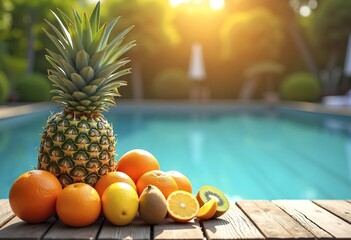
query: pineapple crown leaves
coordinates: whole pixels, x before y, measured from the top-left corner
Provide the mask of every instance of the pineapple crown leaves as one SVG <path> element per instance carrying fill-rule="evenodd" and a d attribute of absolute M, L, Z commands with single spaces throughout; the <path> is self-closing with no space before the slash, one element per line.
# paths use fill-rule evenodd
<path fill-rule="evenodd" d="M 58 53 L 46 49 L 48 54 L 46 58 L 53 68 L 48 70 L 48 77 L 52 84 L 52 88 L 53 100 L 61 104 L 69 111 L 74 111 L 91 114 L 104 111 L 108 111 L 109 107 L 115 105 L 115 97 L 120 95 L 117 88 L 126 85 L 126 82 L 118 80 L 120 77 L 130 73 L 130 69 L 122 69 L 130 61 L 126 58 L 120 58 L 123 54 L 136 45 L 135 40 L 122 44 L 126 35 L 134 26 L 130 27 L 121 32 L 110 41 L 109 40 L 112 31 L 119 19 L 119 17 L 109 23 L 105 23 L 100 27 L 100 2 L 98 2 L 89 18 L 85 13 L 82 18 L 73 8 L 74 20 L 70 19 L 65 13 L 58 9 L 60 16 L 52 12 L 58 24 L 58 28 L 50 22 L 45 20 L 55 35 L 50 33 L 44 29 L 43 30 L 57 48 Z"/>

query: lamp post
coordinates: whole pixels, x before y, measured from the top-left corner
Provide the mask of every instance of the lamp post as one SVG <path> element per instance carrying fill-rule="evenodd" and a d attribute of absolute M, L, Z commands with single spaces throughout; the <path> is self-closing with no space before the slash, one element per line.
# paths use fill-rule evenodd
<path fill-rule="evenodd" d="M 204 83 L 206 76 L 205 66 L 203 58 L 202 47 L 201 43 L 195 42 L 192 46 L 191 51 L 188 72 L 188 76 L 189 78 L 192 82 L 190 90 L 190 99 L 194 100 L 195 99 L 204 99 L 208 97 L 208 91 Z"/>
<path fill-rule="evenodd" d="M 351 76 L 351 34 L 350 34 L 348 39 L 348 43 L 347 48 L 346 57 L 344 67 L 344 76 L 349 77 Z"/>

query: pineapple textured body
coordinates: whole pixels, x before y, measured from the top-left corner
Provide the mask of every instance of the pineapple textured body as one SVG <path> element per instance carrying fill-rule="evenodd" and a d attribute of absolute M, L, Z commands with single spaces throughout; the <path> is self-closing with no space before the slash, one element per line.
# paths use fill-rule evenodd
<path fill-rule="evenodd" d="M 99 177 L 115 169 L 116 163 L 114 159 L 115 151 L 115 139 L 112 127 L 105 118 L 101 114 L 89 116 L 85 115 L 69 113 L 64 111 L 55 114 L 49 118 L 43 132 L 39 150 L 38 163 L 38 169 L 46 170 L 56 175 L 63 187 L 74 182 L 84 182 L 94 186 Z"/>
<path fill-rule="evenodd" d="M 126 29 L 114 37 L 110 36 L 119 18 L 100 26 L 100 2 L 98 2 L 89 18 L 85 13 L 82 17 L 73 9 L 73 19 L 58 9 L 59 14 L 52 12 L 56 20 L 56 26 L 50 22 L 46 21 L 52 32 L 43 29 L 58 51 L 47 49 L 46 58 L 52 67 L 48 72 L 48 77 L 52 84 L 53 99 L 63 107 L 63 111 L 55 114 L 49 118 L 42 134 L 38 157 L 38 169 L 46 170 L 57 176 L 63 186 L 77 182 L 84 182 L 93 186 L 101 176 L 115 169 L 115 138 L 112 127 L 101 113 L 108 111 L 110 106 L 114 106 L 116 97 L 120 96 L 118 89 L 127 83 L 118 79 L 123 76 L 130 73 L 130 69 L 123 67 L 130 61 L 126 58 L 119 59 L 122 55 L 135 46 L 134 41 L 123 43 L 125 36 L 133 27 Z"/>

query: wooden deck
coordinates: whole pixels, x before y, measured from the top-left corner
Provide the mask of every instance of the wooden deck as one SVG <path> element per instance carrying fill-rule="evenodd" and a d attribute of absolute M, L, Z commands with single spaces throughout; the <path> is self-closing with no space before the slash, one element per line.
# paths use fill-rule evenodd
<path fill-rule="evenodd" d="M 8 200 L 2 199 L 0 203 L 0 239 L 124 239 L 248 239 L 351 239 L 351 201 L 337 200 L 318 200 L 314 201 L 302 200 L 283 200 L 267 201 L 263 200 L 255 201 L 247 200 L 232 202 L 230 210 L 220 218 L 201 222 L 197 220 L 184 224 L 175 223 L 167 218 L 163 224 L 151 226 L 143 223 L 140 219 L 136 218 L 132 224 L 121 227 L 114 226 L 102 217 L 92 225 L 84 228 L 72 228 L 64 226 L 61 221 L 54 218 L 44 224 L 27 224 L 15 217 L 10 208 Z"/>

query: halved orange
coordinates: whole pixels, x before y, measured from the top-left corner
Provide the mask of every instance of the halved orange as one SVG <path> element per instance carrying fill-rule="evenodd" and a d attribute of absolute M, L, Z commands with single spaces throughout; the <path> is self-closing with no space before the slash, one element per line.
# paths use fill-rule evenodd
<path fill-rule="evenodd" d="M 199 210 L 199 204 L 196 198 L 190 193 L 183 190 L 176 190 L 169 195 L 167 199 L 167 206 L 168 214 L 170 218 L 177 222 L 187 222 L 195 218 Z"/>
<path fill-rule="evenodd" d="M 203 220 L 212 218 L 216 212 L 218 205 L 217 201 L 215 199 L 211 199 L 203 205 L 199 210 L 197 215 L 197 219 L 198 218 Z"/>

